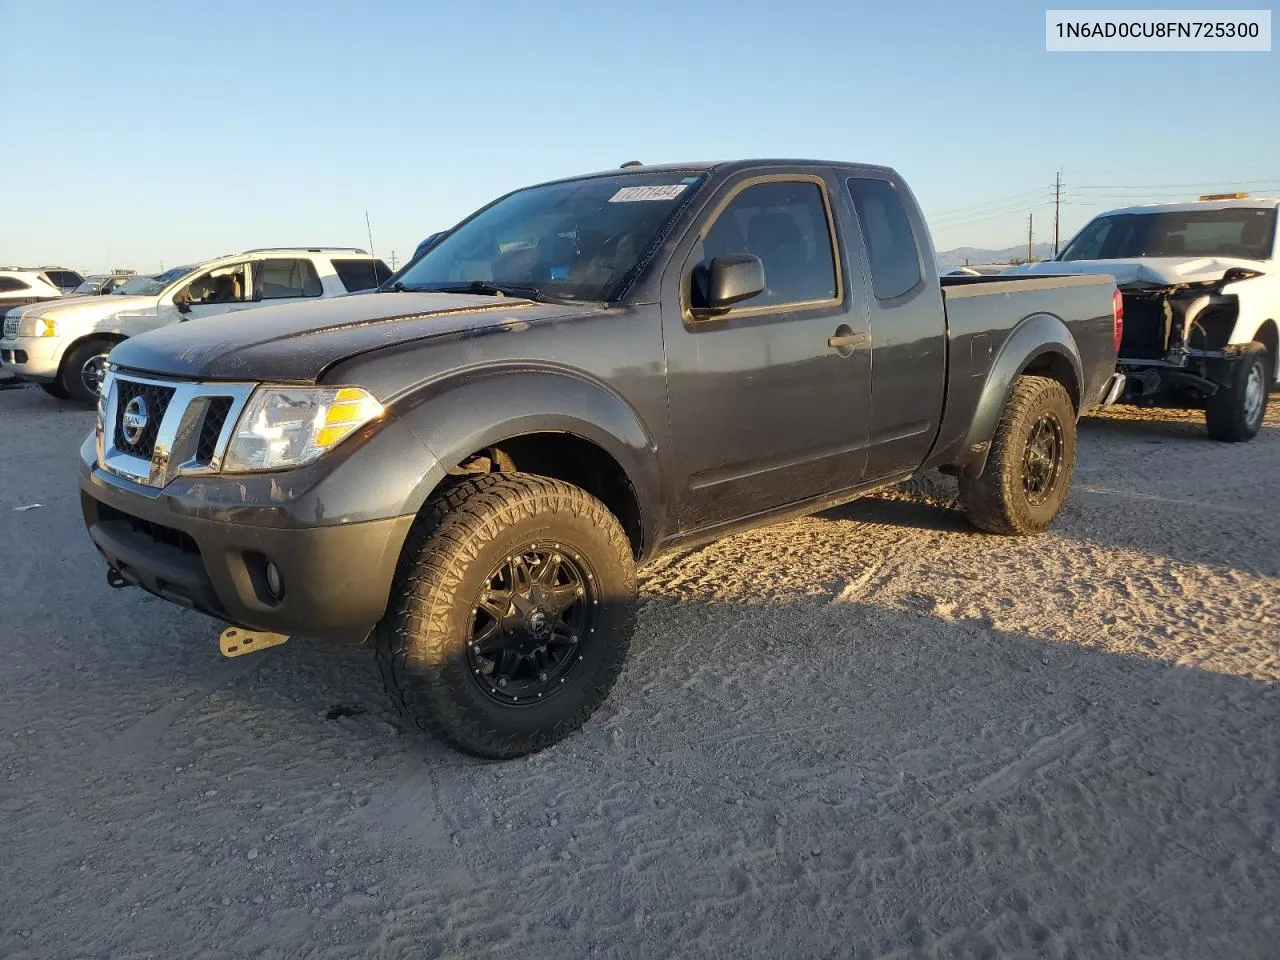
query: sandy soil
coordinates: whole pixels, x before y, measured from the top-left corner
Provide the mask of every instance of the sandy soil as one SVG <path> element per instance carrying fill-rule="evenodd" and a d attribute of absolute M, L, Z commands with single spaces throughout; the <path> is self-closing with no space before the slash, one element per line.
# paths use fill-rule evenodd
<path fill-rule="evenodd" d="M 366 653 L 299 641 L 234 662 L 219 658 L 215 623 L 129 590 L 111 591 L 79 525 L 73 458 L 91 418 L 27 389 L 0 392 L 0 623 L 0 955 L 6 958 L 685 957 L 1043 957 L 1260 958 L 1278 955 L 1280 868 L 1280 394 L 1262 436 L 1243 446 L 1209 442 L 1197 416 L 1120 410 L 1085 423 L 1074 495 L 1055 529 L 1032 541 L 975 535 L 948 508 L 948 483 L 928 477 L 907 491 L 730 539 L 648 570 L 635 654 L 611 700 L 580 735 L 540 756 L 500 766 L 471 761 L 404 730 L 384 701 Z"/>

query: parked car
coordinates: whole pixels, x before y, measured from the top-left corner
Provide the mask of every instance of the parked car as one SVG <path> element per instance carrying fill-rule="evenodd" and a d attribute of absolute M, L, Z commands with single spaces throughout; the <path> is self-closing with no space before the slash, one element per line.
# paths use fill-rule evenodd
<path fill-rule="evenodd" d="M 106 297 L 79 297 L 62 302 L 9 311 L 0 341 L 0 369 L 36 383 L 53 396 L 85 403 L 96 400 L 105 358 L 116 345 L 127 338 L 164 325 L 275 304 L 321 299 L 375 286 L 378 273 L 391 274 L 382 262 L 357 248 L 265 248 L 172 268 L 155 276 L 133 276 Z"/>
<path fill-rule="evenodd" d="M 1118 361 L 1127 378 L 1123 401 L 1150 406 L 1203 406 L 1210 437 L 1235 442 L 1251 440 L 1262 428 L 1270 389 L 1280 382 L 1280 273 L 1276 272 L 1278 199 L 1250 199 L 1242 193 L 1177 204 L 1152 204 L 1114 210 L 1092 219 L 1066 246 L 1056 260 L 1016 267 L 1008 273 L 1025 275 L 1106 274 L 1115 277 L 1124 296 L 1124 336 Z"/>
<path fill-rule="evenodd" d="M 137 273 L 120 271 L 112 274 L 94 275 L 87 276 L 84 281 L 68 295 L 72 296 L 83 296 L 104 295 L 113 293 L 131 279 L 138 277 Z M 150 279 L 156 275 L 143 275 Z"/>
<path fill-rule="evenodd" d="M 61 298 L 63 293 L 38 271 L 7 270 L 0 270 L 0 318 L 15 308 Z"/>
<path fill-rule="evenodd" d="M 113 350 L 96 429 L 81 448 L 83 518 L 114 586 L 133 585 L 229 622 L 223 652 L 237 655 L 297 634 L 371 642 L 394 701 L 419 726 L 481 757 L 513 757 L 547 747 L 579 727 L 605 699 L 626 658 L 635 616 L 636 566 L 659 555 L 782 518 L 814 512 L 936 467 L 958 475 L 963 506 L 976 529 L 1023 536 L 1045 530 L 1067 498 L 1075 463 L 1077 418 L 1114 396 L 1119 294 L 1110 278 L 938 278 L 931 239 L 909 187 L 889 168 L 822 162 L 751 161 L 613 170 L 509 193 L 473 215 L 374 294 L 147 332 Z"/>

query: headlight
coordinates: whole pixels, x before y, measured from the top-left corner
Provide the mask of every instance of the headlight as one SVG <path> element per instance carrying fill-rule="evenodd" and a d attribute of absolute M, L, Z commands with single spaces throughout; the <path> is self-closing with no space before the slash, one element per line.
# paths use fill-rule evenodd
<path fill-rule="evenodd" d="M 44 317 L 31 317 L 20 320 L 18 331 L 18 337 L 57 337 L 57 325 L 55 320 Z"/>
<path fill-rule="evenodd" d="M 377 399 L 360 387 L 299 388 L 262 386 L 256 389 L 239 418 L 222 466 L 226 472 L 262 471 L 300 466 L 316 459 L 365 424 L 382 415 L 384 409 Z"/>

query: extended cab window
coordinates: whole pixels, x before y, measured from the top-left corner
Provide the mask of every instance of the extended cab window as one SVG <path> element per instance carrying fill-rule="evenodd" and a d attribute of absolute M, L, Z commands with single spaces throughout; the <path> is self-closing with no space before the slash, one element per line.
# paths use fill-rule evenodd
<path fill-rule="evenodd" d="M 378 286 L 391 276 L 391 271 L 381 259 L 333 259 L 333 267 L 344 287 L 349 293 L 364 290 L 370 290 Z"/>
<path fill-rule="evenodd" d="M 0 292 L 10 292 L 30 289 L 29 284 L 17 278 L 11 277 L 0 277 Z"/>
<path fill-rule="evenodd" d="M 321 282 L 315 267 L 309 259 L 264 259 L 255 264 L 255 288 L 258 292 L 258 298 L 263 300 L 322 296 L 323 291 Z"/>
<path fill-rule="evenodd" d="M 739 192 L 720 213 L 704 237 L 701 265 L 709 265 L 714 258 L 731 254 L 749 254 L 759 257 L 764 267 L 766 290 L 741 305 L 746 309 L 811 301 L 831 300 L 837 296 L 833 246 L 823 193 L 817 183 L 779 181 L 752 185 Z M 699 282 L 706 272 L 695 270 L 691 303 L 695 308 L 706 295 Z"/>
<path fill-rule="evenodd" d="M 849 178 L 848 185 L 869 259 L 874 297 L 880 300 L 894 299 L 911 291 L 921 280 L 920 256 L 904 204 L 890 181 L 871 178 Z"/>

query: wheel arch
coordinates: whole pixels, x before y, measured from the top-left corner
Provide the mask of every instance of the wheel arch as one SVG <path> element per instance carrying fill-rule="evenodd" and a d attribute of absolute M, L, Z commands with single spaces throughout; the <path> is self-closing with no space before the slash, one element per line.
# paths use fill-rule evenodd
<path fill-rule="evenodd" d="M 66 345 L 59 361 L 58 376 L 61 380 L 69 356 L 79 347 L 87 342 L 97 340 L 107 341 L 115 345 L 128 339 L 127 335 L 113 331 L 100 331 L 94 330 L 79 336 Z"/>
<path fill-rule="evenodd" d="M 621 522 L 637 558 L 645 556 L 659 539 L 663 482 L 657 456 L 658 445 L 636 411 L 615 392 L 599 382 L 573 374 L 550 370 L 505 371 L 451 378 L 397 400 L 391 408 L 426 446 L 438 465 L 423 477 L 404 505 L 416 512 L 435 494 L 458 478 L 481 472 L 521 471 L 551 477 L 580 487 L 603 502 Z"/>
<path fill-rule="evenodd" d="M 1060 382 L 1068 393 L 1077 416 L 1081 409 L 1084 378 L 1083 367 L 1075 340 L 1065 323 L 1055 315 L 1043 313 L 1028 316 L 1018 324 L 1006 339 L 993 361 L 975 408 L 973 420 L 964 444 L 961 467 L 967 476 L 980 476 L 984 470 L 994 435 L 1018 377 L 1025 375 L 1045 376 Z"/>
<path fill-rule="evenodd" d="M 1258 328 L 1253 337 L 1254 341 L 1262 343 L 1267 349 L 1272 368 L 1271 375 L 1273 384 L 1280 380 L 1280 327 L 1274 319 L 1266 319 Z"/>

